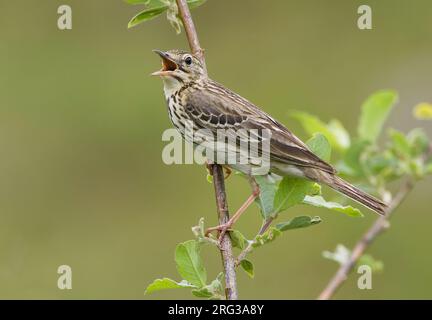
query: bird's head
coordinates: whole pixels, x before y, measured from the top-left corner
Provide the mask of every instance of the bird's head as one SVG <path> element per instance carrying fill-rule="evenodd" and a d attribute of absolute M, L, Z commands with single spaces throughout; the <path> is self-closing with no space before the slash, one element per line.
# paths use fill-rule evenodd
<path fill-rule="evenodd" d="M 162 69 L 151 74 L 160 77 L 164 80 L 165 84 L 178 85 L 183 85 L 192 81 L 198 81 L 206 76 L 204 68 L 199 59 L 194 55 L 184 51 L 178 50 L 170 50 L 168 51 L 152 50 L 162 58 Z"/>

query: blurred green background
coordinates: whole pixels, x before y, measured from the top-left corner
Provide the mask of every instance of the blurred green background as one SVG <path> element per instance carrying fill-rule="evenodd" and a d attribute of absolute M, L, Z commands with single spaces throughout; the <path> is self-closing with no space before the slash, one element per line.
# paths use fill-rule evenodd
<path fill-rule="evenodd" d="M 160 60 L 150 49 L 188 48 L 184 34 L 177 36 L 164 17 L 127 30 L 127 22 L 141 7 L 114 0 L 64 1 L 0 1 L 0 281 L 0 298 L 93 298 L 168 299 L 192 297 L 187 290 L 167 291 L 148 296 L 143 295 L 146 285 L 156 277 L 167 276 L 178 279 L 173 259 L 175 244 L 193 237 L 189 228 L 204 216 L 208 225 L 217 224 L 212 186 L 207 182 L 205 168 L 194 165 L 166 166 L 161 159 L 161 133 L 171 126 L 167 114 L 160 80 L 148 75 L 160 67 Z M 212 77 L 261 106 L 303 138 L 307 138 L 299 125 L 288 117 L 289 110 L 298 109 L 319 115 L 325 121 L 337 116 L 354 134 L 362 100 L 377 89 L 394 88 L 402 98 L 386 125 L 405 131 L 422 125 L 432 137 L 431 123 L 416 121 L 412 116 L 412 106 L 423 101 L 431 101 L 432 47 L 431 0 L 367 0 L 373 11 L 373 31 L 357 30 L 357 8 L 365 1 L 343 0 L 303 0 L 257 1 L 210 0 L 193 12 L 201 42 L 206 51 L 208 68 Z M 336 263 L 321 258 L 322 250 L 333 250 L 339 242 L 351 247 L 376 217 L 370 212 L 362 219 L 350 218 L 333 212 L 299 206 L 283 214 L 283 218 L 303 214 L 321 216 L 325 222 L 313 228 L 288 232 L 277 241 L 252 254 L 257 276 L 252 281 L 242 271 L 238 274 L 240 298 L 286 299 L 315 298 L 336 270 Z M 359 290 L 356 286 L 357 276 L 351 277 L 335 297 L 344 299 L 409 298 L 432 298 L 432 258 L 430 251 L 432 216 L 428 197 L 432 184 L 431 179 L 420 183 L 392 220 L 392 228 L 372 246 L 370 253 L 385 263 L 384 273 L 373 276 L 373 290 Z M 244 179 L 232 177 L 227 182 L 230 210 L 236 209 L 250 192 Z M 239 229 L 251 237 L 260 225 L 259 209 L 254 206 L 238 223 Z M 73 9 L 73 30 L 57 30 L 57 7 L 68 3 Z M 71 265 L 73 272 L 73 290 L 57 289 L 57 267 L 63 264 Z M 215 249 L 203 251 L 210 278 L 214 277 L 221 268 L 219 255 Z"/>

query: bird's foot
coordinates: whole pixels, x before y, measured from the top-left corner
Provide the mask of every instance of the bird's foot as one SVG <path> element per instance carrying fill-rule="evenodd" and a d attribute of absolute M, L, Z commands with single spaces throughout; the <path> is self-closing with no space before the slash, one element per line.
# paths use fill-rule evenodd
<path fill-rule="evenodd" d="M 225 180 L 229 178 L 232 173 L 232 171 L 229 167 L 223 166 L 224 172 L 225 173 L 224 178 Z M 205 164 L 208 175 L 212 176 L 213 175 L 212 166 L 213 164 L 206 161 Z"/>
<path fill-rule="evenodd" d="M 225 175 L 224 178 L 226 180 L 231 176 L 232 172 L 232 170 L 228 167 L 224 166 Z"/>
<path fill-rule="evenodd" d="M 205 164 L 208 175 L 212 176 L 213 175 L 212 168 L 212 164 L 206 161 Z"/>
<path fill-rule="evenodd" d="M 206 236 L 208 237 L 212 232 L 217 231 L 219 232 L 218 241 L 219 247 L 221 247 L 221 245 L 223 238 L 225 235 L 227 231 L 232 231 L 231 228 L 233 224 L 233 222 L 231 221 L 226 222 L 228 223 L 223 224 L 213 227 L 208 228 L 205 233 Z"/>

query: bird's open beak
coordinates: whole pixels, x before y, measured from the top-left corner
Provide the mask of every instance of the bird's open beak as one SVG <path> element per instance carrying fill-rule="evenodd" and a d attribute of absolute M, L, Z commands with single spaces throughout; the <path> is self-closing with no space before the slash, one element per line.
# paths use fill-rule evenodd
<path fill-rule="evenodd" d="M 165 76 L 169 75 L 178 68 L 178 66 L 172 58 L 165 52 L 158 50 L 152 50 L 162 58 L 162 69 L 152 73 L 151 75 L 156 76 Z"/>

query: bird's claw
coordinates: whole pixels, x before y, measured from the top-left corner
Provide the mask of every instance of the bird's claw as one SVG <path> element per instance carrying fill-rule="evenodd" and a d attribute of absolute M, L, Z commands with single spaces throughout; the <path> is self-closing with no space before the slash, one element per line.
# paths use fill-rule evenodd
<path fill-rule="evenodd" d="M 221 244 L 224 237 L 227 231 L 231 231 L 232 224 L 230 223 L 226 223 L 214 227 L 208 228 L 205 233 L 205 237 L 206 235 L 207 237 L 214 231 L 218 231 L 219 233 L 218 240 L 219 248 L 221 248 Z"/>
<path fill-rule="evenodd" d="M 212 164 L 206 161 L 205 164 L 208 175 L 212 176 L 213 175 L 212 168 Z"/>
<path fill-rule="evenodd" d="M 228 167 L 223 166 L 224 172 L 224 178 L 225 180 L 229 178 L 232 173 L 232 170 Z M 211 177 L 213 175 L 212 168 L 213 163 L 205 162 L 205 165 L 208 173 Z"/>
<path fill-rule="evenodd" d="M 230 168 L 226 167 L 224 167 L 225 173 L 224 179 L 227 180 L 230 176 L 232 174 L 232 170 Z"/>

